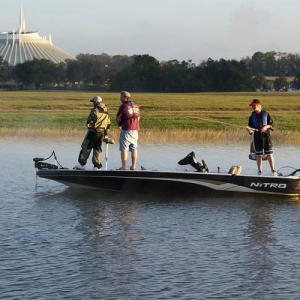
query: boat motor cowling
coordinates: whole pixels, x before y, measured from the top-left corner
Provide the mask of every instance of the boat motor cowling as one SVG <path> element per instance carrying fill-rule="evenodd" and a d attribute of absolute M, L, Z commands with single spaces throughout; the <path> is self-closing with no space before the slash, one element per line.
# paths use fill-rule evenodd
<path fill-rule="evenodd" d="M 178 162 L 179 165 L 186 165 L 190 164 L 193 167 L 199 172 L 208 173 L 209 171 L 209 170 L 204 160 L 202 160 L 202 164 L 198 162 L 195 156 L 195 153 L 193 152 L 191 152 L 184 158 L 179 161 Z"/>

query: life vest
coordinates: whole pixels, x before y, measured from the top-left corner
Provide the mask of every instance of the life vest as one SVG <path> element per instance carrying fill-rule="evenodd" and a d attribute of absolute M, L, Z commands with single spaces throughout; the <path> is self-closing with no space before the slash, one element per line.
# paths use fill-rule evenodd
<path fill-rule="evenodd" d="M 125 101 L 127 102 L 123 103 L 123 108 L 122 121 L 132 119 L 141 117 L 140 116 L 140 109 L 138 105 L 137 105 L 132 101 Z"/>
<path fill-rule="evenodd" d="M 254 128 L 259 129 L 258 118 L 257 114 L 253 110 L 251 117 L 252 123 Z M 267 112 L 264 110 L 261 111 L 262 126 L 266 126 L 267 124 Z"/>

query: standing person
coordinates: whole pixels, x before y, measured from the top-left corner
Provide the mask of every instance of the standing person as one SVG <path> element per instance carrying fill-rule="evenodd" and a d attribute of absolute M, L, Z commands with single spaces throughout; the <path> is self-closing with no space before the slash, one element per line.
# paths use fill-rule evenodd
<path fill-rule="evenodd" d="M 107 137 L 109 132 L 110 124 L 110 119 L 106 105 L 102 102 L 102 98 L 100 96 L 96 96 L 90 100 L 94 106 L 91 110 L 86 122 L 86 126 L 88 130 L 84 139 L 81 145 L 81 148 L 78 159 L 79 165 L 77 165 L 73 168 L 76 169 L 85 170 L 85 166 L 90 155 L 92 148 L 93 152 L 92 162 L 94 165 L 94 170 L 100 170 L 102 166 L 101 161 L 102 143 L 102 139 Z"/>
<path fill-rule="evenodd" d="M 262 175 L 262 158 L 264 154 L 266 155 L 270 166 L 272 175 L 277 177 L 277 172 L 275 171 L 274 162 L 273 151 L 273 147 L 270 134 L 270 131 L 273 130 L 273 121 L 271 117 L 267 111 L 263 110 L 260 101 L 257 99 L 253 99 L 249 105 L 253 110 L 249 118 L 248 125 L 246 128 L 251 135 L 254 128 L 254 141 L 255 153 L 258 170 L 258 175 Z"/>
<path fill-rule="evenodd" d="M 116 118 L 116 122 L 121 130 L 119 141 L 120 145 L 119 147 L 121 154 L 121 159 L 122 165 L 120 169 L 122 170 L 126 170 L 126 164 L 128 156 L 128 149 L 131 153 L 131 165 L 130 170 L 136 170 L 137 157 L 138 137 L 139 124 L 140 116 L 140 109 L 138 105 L 131 100 L 131 94 L 127 91 L 121 91 L 120 96 L 120 100 L 122 103 L 119 108 Z"/>

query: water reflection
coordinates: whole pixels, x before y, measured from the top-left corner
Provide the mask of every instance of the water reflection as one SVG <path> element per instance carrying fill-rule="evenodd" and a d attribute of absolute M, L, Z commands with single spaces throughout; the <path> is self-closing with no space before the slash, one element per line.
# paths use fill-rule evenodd
<path fill-rule="evenodd" d="M 32 157 L 45 156 L 55 149 L 63 166 L 73 166 L 77 157 L 77 144 L 63 143 L 53 146 L 50 141 L 44 144 L 33 142 L 20 143 L 23 158 L 16 161 L 21 152 L 11 142 L 0 144 L 0 161 L 5 171 L 1 173 L 2 195 L 0 202 L 1 235 L 0 250 L 1 279 L 0 284 L 3 297 L 21 299 L 48 297 L 44 293 L 46 288 L 50 299 L 98 299 L 100 294 L 103 299 L 173 298 L 190 299 L 216 298 L 225 299 L 291 299 L 287 293 L 291 291 L 298 296 L 300 291 L 297 275 L 300 266 L 298 253 L 299 245 L 299 202 L 293 202 L 284 197 L 222 194 L 187 198 L 178 196 L 130 195 L 68 188 L 61 184 L 39 178 L 36 186 Z M 255 163 L 249 161 L 242 146 L 222 148 L 199 145 L 141 145 L 140 162 L 150 168 L 164 169 L 172 166 L 192 149 L 200 159 L 205 159 L 212 171 L 219 165 L 228 170 L 231 165 L 242 164 L 244 172 L 256 169 Z M 278 165 L 297 165 L 297 148 L 287 148 L 276 156 Z M 110 148 L 110 166 L 119 167 L 119 152 Z"/>
<path fill-rule="evenodd" d="M 142 239 L 141 234 L 133 225 L 139 221 L 139 217 L 135 210 L 135 201 L 123 199 L 120 194 L 116 193 L 82 190 L 78 192 L 69 189 L 60 196 L 73 199 L 73 204 L 77 209 L 77 218 L 79 222 L 76 226 L 76 230 L 82 234 L 83 238 L 91 247 L 92 251 L 102 253 L 106 258 L 106 264 L 119 264 L 123 269 L 130 260 L 135 261 L 139 259 L 135 247 L 135 243 Z"/>
<path fill-rule="evenodd" d="M 273 256 L 272 247 L 274 247 L 276 243 L 276 229 L 273 221 L 274 215 L 276 212 L 277 205 L 269 201 L 263 201 L 261 202 L 255 201 L 251 203 L 251 207 L 248 207 L 247 212 L 250 218 L 249 222 L 244 232 L 244 236 L 247 240 L 248 248 L 246 255 L 247 259 L 244 264 L 244 266 L 247 271 L 246 276 L 251 279 L 253 290 L 255 290 L 255 295 L 259 297 L 261 292 L 272 288 L 274 284 L 278 279 L 272 270 L 276 267 L 276 257 Z"/>
<path fill-rule="evenodd" d="M 160 294 L 176 295 L 177 274 L 185 273 L 185 282 L 189 287 L 199 281 L 206 284 L 195 285 L 188 290 L 194 298 L 200 295 L 199 290 L 205 295 L 218 295 L 211 290 L 223 288 L 222 296 L 247 293 L 259 298 L 265 291 L 276 287 L 280 276 L 275 270 L 277 262 L 272 249 L 275 245 L 277 240 L 273 219 L 276 218 L 276 209 L 286 203 L 283 198 L 279 205 L 272 197 L 263 199 L 248 197 L 241 198 L 237 197 L 229 198 L 218 196 L 211 198 L 199 198 L 181 199 L 177 197 L 168 197 L 167 201 L 147 195 L 143 200 L 134 196 L 130 198 L 121 194 L 68 188 L 62 191 L 52 192 L 43 191 L 36 193 L 36 202 L 46 212 L 55 214 L 56 222 L 61 223 L 57 215 L 59 209 L 64 216 L 66 227 L 74 225 L 75 251 L 72 255 L 76 260 L 72 262 L 71 271 L 77 264 L 78 276 L 85 273 L 85 279 L 93 291 L 105 295 L 109 300 L 109 295 L 134 295 L 134 291 L 139 291 L 148 295 L 146 291 L 150 289 L 155 296 L 162 287 Z M 229 263 L 230 272 L 235 273 L 238 279 L 244 278 L 244 285 L 238 294 L 235 283 L 228 279 L 220 286 L 218 279 L 223 278 L 229 271 L 224 269 L 225 260 L 238 257 L 239 266 L 233 262 Z M 226 241 L 233 224 L 243 224 L 243 242 L 239 243 L 239 230 L 234 231 L 237 236 L 231 236 L 229 244 Z M 153 242 L 154 252 L 149 251 L 149 241 Z M 228 247 L 231 243 L 235 247 L 234 255 Z M 244 208 L 245 218 L 238 212 Z M 112 291 L 104 287 L 103 282 L 106 286 L 111 286 Z M 210 269 L 219 270 L 220 275 Z M 237 212 L 239 218 L 232 218 Z M 140 286 L 146 287 L 142 292 Z M 166 256 L 162 255 L 162 249 Z"/>

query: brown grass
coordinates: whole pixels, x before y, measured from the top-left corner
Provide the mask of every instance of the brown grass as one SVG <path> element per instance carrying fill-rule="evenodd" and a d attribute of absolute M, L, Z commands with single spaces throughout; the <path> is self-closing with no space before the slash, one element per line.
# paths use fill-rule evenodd
<path fill-rule="evenodd" d="M 194 130 L 176 130 L 160 131 L 140 130 L 139 137 L 139 142 L 144 143 L 181 143 L 183 142 L 188 143 L 211 144 L 209 143 L 220 144 L 233 144 L 248 143 L 253 138 L 245 131 L 247 130 L 239 129 L 234 131 Z M 83 139 L 86 132 L 85 130 L 74 130 L 44 129 L 34 129 L 0 128 L 0 139 L 42 139 L 62 141 L 62 142 L 75 141 L 79 142 Z M 300 134 L 295 134 L 295 132 L 289 131 L 279 132 L 281 131 L 275 131 L 272 135 L 273 143 L 279 145 L 300 145 Z M 117 130 L 111 130 L 110 137 L 114 139 L 118 143 L 119 131 Z"/>

